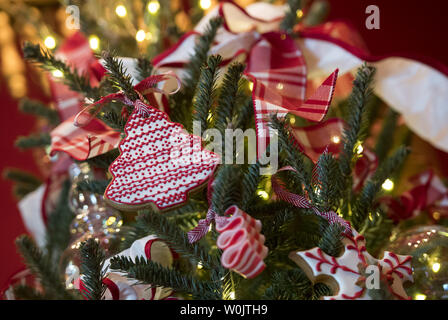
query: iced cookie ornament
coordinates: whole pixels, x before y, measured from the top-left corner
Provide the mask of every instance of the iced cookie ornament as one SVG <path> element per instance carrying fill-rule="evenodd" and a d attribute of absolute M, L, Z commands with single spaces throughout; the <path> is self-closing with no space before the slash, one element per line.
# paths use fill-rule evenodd
<path fill-rule="evenodd" d="M 334 295 L 332 296 L 324 296 L 323 299 L 328 300 L 369 300 L 373 299 L 368 289 L 365 274 L 365 268 L 371 265 L 375 266 L 379 272 L 377 280 L 381 282 L 386 288 L 381 287 L 376 290 L 386 290 L 394 299 L 405 300 L 410 300 L 403 287 L 403 283 L 407 281 L 413 281 L 410 256 L 397 255 L 391 252 L 385 251 L 382 259 L 378 260 L 372 257 L 366 250 L 364 237 L 353 231 L 353 237 L 348 236 L 343 239 L 344 251 L 340 257 L 333 257 L 326 254 L 319 248 L 315 248 L 305 251 L 291 252 L 289 257 L 299 265 L 313 282 L 322 282 L 328 285 L 331 289 Z"/>

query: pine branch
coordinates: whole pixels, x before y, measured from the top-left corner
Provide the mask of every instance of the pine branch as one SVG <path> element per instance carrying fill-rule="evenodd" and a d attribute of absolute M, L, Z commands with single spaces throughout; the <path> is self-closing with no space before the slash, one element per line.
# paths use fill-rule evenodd
<path fill-rule="evenodd" d="M 24 235 L 16 239 L 16 245 L 22 256 L 23 256 L 28 267 L 31 271 L 39 280 L 47 295 L 55 299 L 59 299 L 70 300 L 75 298 L 71 293 L 66 290 L 60 277 L 57 269 L 53 263 L 48 258 L 35 244 L 29 236 Z"/>
<path fill-rule="evenodd" d="M 105 254 L 104 249 L 102 249 L 98 242 L 91 238 L 82 244 L 80 249 L 81 257 L 81 271 L 83 283 L 86 289 L 82 291 L 84 297 L 89 300 L 101 300 L 107 287 L 102 282 L 105 275 L 103 268 L 105 260 Z"/>
<path fill-rule="evenodd" d="M 250 164 L 247 169 L 244 175 L 242 183 L 242 191 L 241 210 L 247 210 L 251 203 L 253 202 L 256 195 L 255 193 L 261 180 L 260 171 L 261 166 L 259 162 L 254 163 L 256 164 Z"/>
<path fill-rule="evenodd" d="M 380 166 L 372 177 L 372 178 L 367 181 L 360 194 L 359 198 L 356 202 L 354 207 L 352 219 L 355 229 L 360 230 L 365 220 L 368 216 L 372 212 L 375 198 L 377 194 L 381 189 L 381 187 L 384 182 L 405 159 L 409 153 L 409 149 L 403 146 L 402 146 L 397 149 L 393 155 L 385 160 Z"/>
<path fill-rule="evenodd" d="M 272 283 L 270 287 L 266 290 L 264 294 L 263 299 L 274 300 L 298 300 L 309 299 L 312 293 L 312 285 L 310 281 L 302 270 L 298 268 L 294 269 L 280 271 L 277 271 L 272 274 Z"/>
<path fill-rule="evenodd" d="M 399 116 L 399 114 L 392 109 L 389 109 L 385 119 L 379 136 L 377 139 L 375 147 L 375 153 L 378 158 L 378 162 L 381 163 L 386 157 L 393 144 L 393 137 L 396 129 L 397 123 Z"/>
<path fill-rule="evenodd" d="M 150 284 L 154 286 L 171 288 L 176 291 L 190 293 L 197 299 L 209 299 L 218 300 L 222 298 L 221 294 L 217 289 L 215 284 L 209 281 L 198 280 L 196 277 L 188 274 L 182 274 L 176 270 L 163 267 L 160 264 L 137 257 L 135 263 L 127 257 L 113 257 L 111 260 L 111 269 L 126 271 L 129 278 L 138 280 L 142 283 Z"/>
<path fill-rule="evenodd" d="M 97 117 L 101 120 L 107 125 L 113 129 L 120 132 L 124 132 L 125 124 L 126 126 L 127 119 L 122 117 L 120 113 L 113 111 L 107 111 L 103 113 L 105 114 L 97 114 L 99 115 Z"/>
<path fill-rule="evenodd" d="M 251 125 L 249 124 L 253 121 L 254 115 L 254 110 L 252 98 L 249 98 L 246 103 L 244 103 L 242 107 L 238 109 L 236 116 L 235 122 L 235 128 L 240 128 L 244 130 L 245 129 Z"/>
<path fill-rule="evenodd" d="M 26 285 L 20 284 L 21 285 L 14 286 L 13 289 L 14 296 L 16 299 L 23 300 L 48 300 L 52 297 L 48 297 L 36 290 L 36 289 Z"/>
<path fill-rule="evenodd" d="M 37 64 L 43 69 L 49 71 L 59 70 L 63 75 L 63 82 L 70 87 L 71 90 L 75 91 L 95 100 L 99 99 L 99 93 L 97 88 L 90 86 L 89 78 L 85 75 L 79 75 L 79 73 L 75 67 L 71 67 L 62 61 L 55 58 L 53 54 L 48 50 L 42 47 L 38 44 L 33 44 L 29 42 L 25 42 L 23 48 L 24 58 Z"/>
<path fill-rule="evenodd" d="M 25 98 L 20 100 L 19 104 L 19 108 L 22 112 L 33 115 L 42 117 L 48 120 L 49 124 L 53 126 L 57 126 L 61 121 L 59 115 L 57 111 L 49 107 L 38 101 Z"/>
<path fill-rule="evenodd" d="M 103 51 L 102 56 L 105 62 L 105 68 L 107 69 L 110 80 L 115 88 L 122 90 L 127 97 L 132 101 L 136 101 L 139 97 L 132 84 L 132 78 L 124 66 L 123 61 L 118 59 L 109 52 Z"/>
<path fill-rule="evenodd" d="M 201 125 L 201 133 L 204 133 L 208 126 L 208 121 L 212 106 L 215 98 L 216 92 L 216 84 L 218 76 L 219 66 L 222 60 L 221 56 L 210 56 L 207 61 L 207 62 L 201 69 L 201 73 L 194 101 L 194 105 L 195 107 L 193 117 L 193 121 L 198 121 Z"/>
<path fill-rule="evenodd" d="M 21 149 L 27 149 L 32 148 L 45 147 L 51 144 L 51 138 L 49 134 L 47 133 L 41 133 L 37 134 L 33 134 L 28 136 L 21 136 L 17 138 L 14 145 Z"/>
<path fill-rule="evenodd" d="M 162 215 L 151 210 L 144 210 L 139 212 L 137 219 L 140 223 L 144 224 L 148 231 L 148 234 L 155 234 L 158 236 L 179 254 L 183 255 L 197 263 L 201 262 L 205 268 L 213 269 L 220 264 L 218 257 L 209 253 L 209 249 L 202 244 L 197 242 L 197 243 L 190 244 L 186 233 L 177 226 Z"/>
<path fill-rule="evenodd" d="M 315 187 L 316 201 L 315 205 L 317 205 L 322 211 L 337 210 L 340 198 L 342 195 L 341 176 L 339 167 L 337 161 L 331 153 L 325 153 L 320 156 L 316 165 L 318 185 Z"/>
<path fill-rule="evenodd" d="M 218 101 L 218 106 L 216 110 L 215 121 L 215 127 L 221 132 L 222 136 L 225 136 L 225 129 L 227 129 L 233 118 L 233 114 L 235 110 L 237 96 L 241 77 L 245 67 L 242 63 L 233 63 L 229 68 L 222 82 L 220 95 Z"/>
<path fill-rule="evenodd" d="M 140 81 L 141 81 L 148 77 L 152 75 L 153 67 L 153 66 L 150 60 L 146 58 L 142 57 L 139 57 L 137 61 L 137 66 L 136 68 L 138 73 L 138 77 L 137 80 Z"/>
<path fill-rule="evenodd" d="M 86 160 L 85 162 L 87 162 L 91 167 L 95 167 L 99 168 L 108 169 L 112 162 L 118 157 L 119 153 L 118 147 L 108 152 L 103 154 Z"/>
<path fill-rule="evenodd" d="M 286 13 L 284 18 L 280 25 L 280 29 L 290 34 L 292 34 L 294 27 L 298 22 L 299 18 L 298 19 L 297 11 L 302 8 L 301 1 L 302 0 L 288 0 L 288 5 L 289 9 Z"/>
<path fill-rule="evenodd" d="M 46 250 L 49 257 L 54 263 L 59 263 L 59 259 L 62 253 L 69 245 L 71 235 L 69 228 L 71 223 L 75 216 L 68 205 L 69 200 L 68 199 L 70 187 L 71 185 L 69 180 L 66 180 L 62 185 L 58 201 L 55 209 L 49 214 L 46 226 Z"/>
<path fill-rule="evenodd" d="M 318 245 L 319 248 L 329 255 L 334 257 L 338 257 L 343 247 L 342 241 L 344 228 L 338 224 L 328 225 L 322 231 L 322 237 Z"/>
<path fill-rule="evenodd" d="M 123 228 L 121 232 L 120 233 L 120 237 L 122 240 L 119 247 L 120 251 L 123 251 L 131 247 L 132 244 L 137 240 L 147 236 L 149 234 L 145 224 L 140 221 L 142 220 L 137 220 L 137 221 L 126 227 L 128 228 Z"/>
<path fill-rule="evenodd" d="M 349 177 L 356 158 L 354 156 L 360 141 L 364 140 L 365 130 L 368 125 L 365 120 L 366 103 L 372 92 L 371 86 L 375 73 L 375 67 L 364 65 L 358 69 L 356 77 L 353 83 L 353 89 L 349 99 L 349 118 L 343 134 L 343 149 L 340 155 L 340 165 L 341 171 L 344 176 Z"/>

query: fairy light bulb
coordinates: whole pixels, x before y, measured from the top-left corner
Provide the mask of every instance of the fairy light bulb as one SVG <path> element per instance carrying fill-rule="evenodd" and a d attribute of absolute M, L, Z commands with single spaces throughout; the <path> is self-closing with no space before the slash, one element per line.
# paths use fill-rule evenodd
<path fill-rule="evenodd" d="M 54 49 L 56 46 L 56 42 L 55 38 L 51 36 L 47 36 L 44 40 L 44 44 L 47 48 L 52 49 Z"/>
<path fill-rule="evenodd" d="M 382 185 L 382 188 L 387 191 L 392 191 L 394 187 L 394 184 L 392 180 L 390 179 L 386 179 Z"/>
<path fill-rule="evenodd" d="M 235 292 L 233 291 L 229 293 L 229 297 L 231 300 L 235 300 Z"/>
<path fill-rule="evenodd" d="M 296 11 L 297 18 L 299 18 L 299 19 L 303 17 L 304 13 L 303 10 L 299 9 Z"/>
<path fill-rule="evenodd" d="M 140 29 L 140 30 L 137 31 L 136 36 L 136 40 L 139 42 L 141 42 L 145 40 L 146 36 L 146 35 L 145 31 Z"/>
<path fill-rule="evenodd" d="M 211 6 L 211 0 L 200 0 L 199 3 L 199 5 L 202 10 L 206 10 L 210 8 Z"/>
<path fill-rule="evenodd" d="M 115 10 L 116 14 L 120 17 L 125 17 L 127 15 L 127 11 L 125 7 L 122 5 L 118 5 Z"/>
<path fill-rule="evenodd" d="M 363 146 L 361 145 L 359 145 L 356 150 L 357 154 L 361 154 L 363 151 Z"/>
<path fill-rule="evenodd" d="M 198 270 L 203 269 L 203 266 L 201 262 L 200 261 L 197 265 L 197 268 Z"/>
<path fill-rule="evenodd" d="M 289 121 L 290 121 L 290 124 L 293 125 L 294 125 L 296 121 L 295 117 L 292 116 Z"/>
<path fill-rule="evenodd" d="M 252 91 L 253 91 L 254 84 L 252 83 L 254 82 L 249 82 L 249 90 Z"/>
<path fill-rule="evenodd" d="M 424 300 L 426 299 L 426 295 L 422 294 L 416 294 L 414 297 L 415 300 Z"/>
<path fill-rule="evenodd" d="M 92 50 L 98 50 L 99 48 L 99 42 L 100 42 L 98 37 L 95 35 L 91 35 L 89 38 L 89 45 Z"/>
<path fill-rule="evenodd" d="M 154 0 L 149 2 L 147 8 L 150 14 L 155 14 L 159 11 L 160 7 L 160 5 L 158 1 L 157 1 Z"/>

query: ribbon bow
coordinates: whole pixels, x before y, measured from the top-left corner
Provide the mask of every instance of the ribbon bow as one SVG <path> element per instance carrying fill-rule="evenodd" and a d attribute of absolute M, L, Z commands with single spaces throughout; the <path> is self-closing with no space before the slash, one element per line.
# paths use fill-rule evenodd
<path fill-rule="evenodd" d="M 319 209 L 312 205 L 306 197 L 288 192 L 276 178 L 274 174 L 271 179 L 272 183 L 272 187 L 277 196 L 282 200 L 291 204 L 299 208 L 312 209 L 316 215 L 320 216 L 327 220 L 331 224 L 337 223 L 344 227 L 345 231 L 345 234 L 350 235 L 352 234 L 352 230 L 349 222 L 345 220 L 333 211 L 324 212 L 320 212 Z M 289 165 L 278 170 L 277 172 L 284 171 L 297 171 Z"/>
<path fill-rule="evenodd" d="M 215 221 L 216 224 L 220 226 L 224 225 L 227 221 L 228 218 L 223 216 L 218 215 L 212 208 L 210 208 L 207 213 L 205 219 L 200 219 L 197 226 L 191 230 L 187 233 L 190 244 L 196 242 L 205 236 L 208 232 L 210 228 L 212 221 Z"/>
<path fill-rule="evenodd" d="M 150 114 L 150 110 L 145 102 L 142 102 L 146 99 L 153 105 L 158 106 L 158 102 L 153 94 L 158 93 L 167 94 L 171 95 L 176 93 L 180 90 L 181 82 L 178 76 L 172 72 L 166 72 L 168 73 L 150 76 L 146 78 L 133 87 L 137 93 L 139 98 L 133 101 L 126 96 L 123 92 L 113 93 L 101 98 L 101 99 L 94 103 L 87 106 L 77 114 L 74 120 L 74 125 L 80 127 L 87 125 L 101 110 L 105 103 L 115 100 L 120 101 L 129 106 L 133 106 L 140 116 L 147 116 Z M 177 87 L 175 90 L 168 92 L 158 88 L 155 86 L 159 83 L 167 80 L 171 77 L 177 79 Z M 91 110 L 96 107 L 95 112 L 88 112 Z"/>

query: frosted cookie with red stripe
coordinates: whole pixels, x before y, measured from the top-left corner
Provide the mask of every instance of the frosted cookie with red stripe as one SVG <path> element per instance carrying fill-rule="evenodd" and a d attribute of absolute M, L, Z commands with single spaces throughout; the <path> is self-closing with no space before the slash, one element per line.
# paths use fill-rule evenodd
<path fill-rule="evenodd" d="M 218 155 L 202 148 L 201 138 L 186 133 L 181 125 L 169 121 L 167 114 L 148 105 L 145 105 L 145 114 L 140 113 L 135 110 L 128 119 L 125 129 L 126 136 L 119 144 L 120 155 L 108 168 L 113 177 L 103 196 L 110 205 L 124 211 L 128 210 L 132 211 L 150 206 L 158 210 L 165 210 L 183 204 L 187 199 L 187 195 L 205 183 L 212 175 L 220 160 Z"/>
<path fill-rule="evenodd" d="M 334 296 L 324 296 L 323 299 L 328 300 L 373 300 L 372 293 L 376 290 L 382 290 L 387 298 L 402 300 L 410 300 L 403 287 L 403 283 L 407 281 L 413 281 L 411 265 L 411 256 L 397 255 L 391 252 L 385 251 L 382 260 L 374 259 L 366 250 L 364 237 L 353 232 L 356 234 L 352 237 L 345 237 L 342 241 L 344 245 L 344 253 L 339 257 L 329 256 L 319 248 L 315 248 L 305 251 L 291 252 L 289 257 L 298 264 L 301 269 L 305 272 L 312 282 L 321 282 L 327 284 L 331 289 Z"/>
<path fill-rule="evenodd" d="M 223 225 L 217 223 L 216 230 L 221 233 L 217 240 L 217 244 L 218 248 L 222 249 L 223 253 L 221 257 L 221 262 L 224 267 L 235 271 L 247 278 L 254 278 L 264 270 L 265 266 L 263 259 L 267 256 L 268 248 L 264 246 L 265 238 L 260 232 L 262 226 L 260 221 L 253 218 L 236 206 L 232 206 L 226 210 L 226 215 L 231 215 Z"/>

